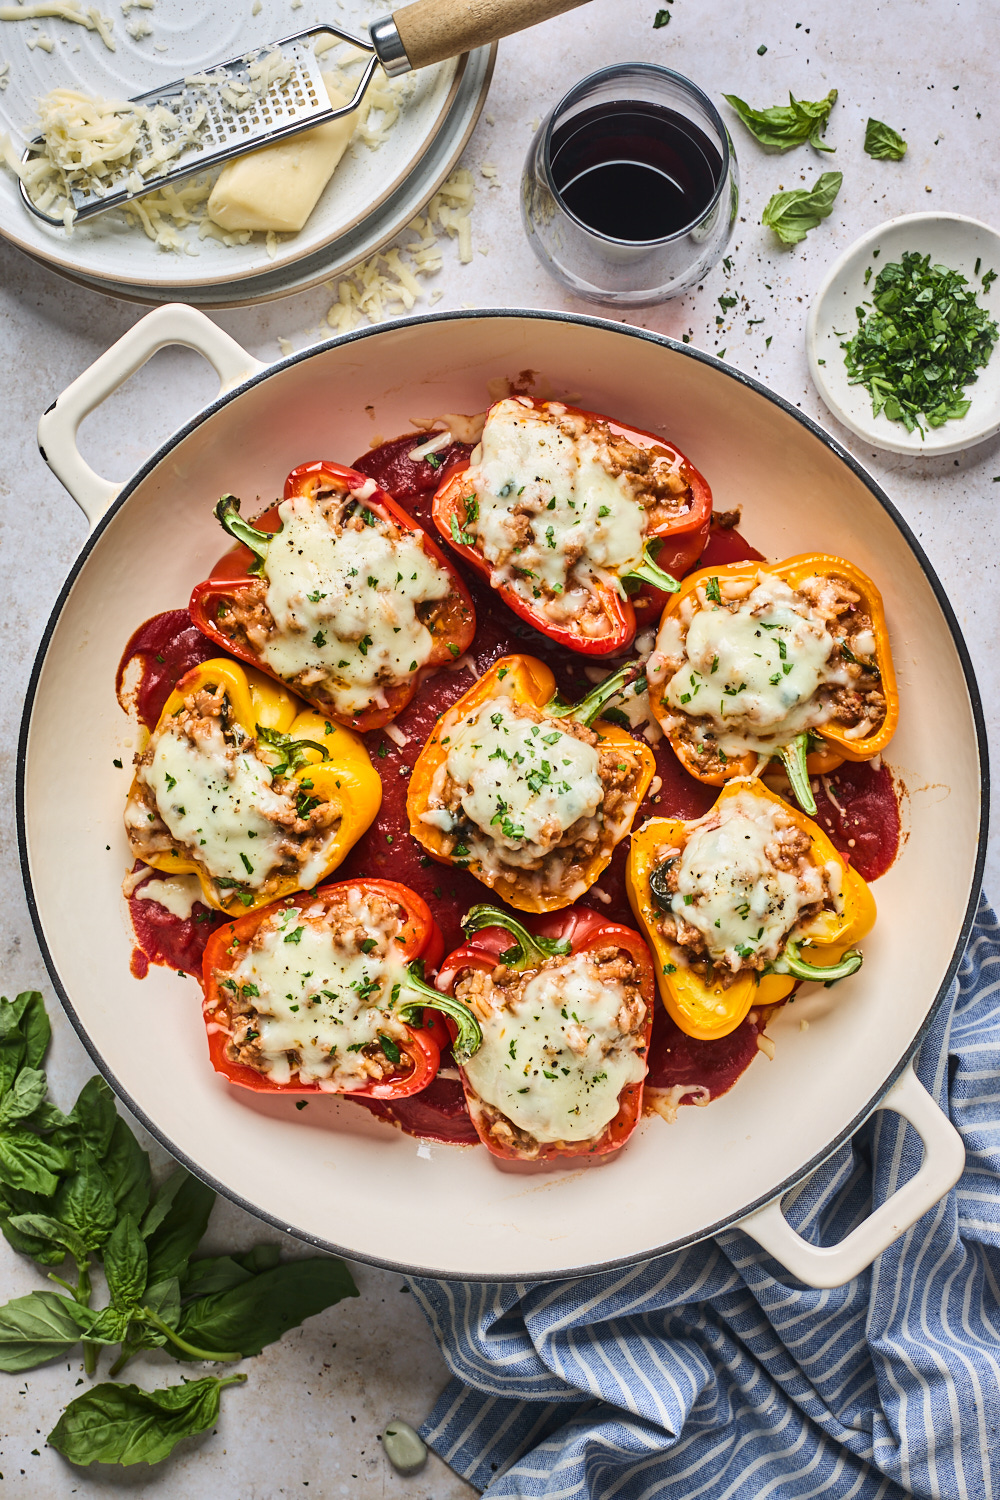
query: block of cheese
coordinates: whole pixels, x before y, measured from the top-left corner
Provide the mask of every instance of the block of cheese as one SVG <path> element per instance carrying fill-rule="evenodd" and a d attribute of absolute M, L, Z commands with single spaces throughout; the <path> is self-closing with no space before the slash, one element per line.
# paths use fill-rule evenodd
<path fill-rule="evenodd" d="M 223 168 L 208 200 L 207 215 L 225 231 L 258 230 L 293 232 L 302 229 L 345 151 L 355 127 L 368 111 L 364 99 L 358 109 L 350 114 L 234 160 Z M 326 89 L 333 107 L 338 109 L 350 101 L 324 74 Z"/>

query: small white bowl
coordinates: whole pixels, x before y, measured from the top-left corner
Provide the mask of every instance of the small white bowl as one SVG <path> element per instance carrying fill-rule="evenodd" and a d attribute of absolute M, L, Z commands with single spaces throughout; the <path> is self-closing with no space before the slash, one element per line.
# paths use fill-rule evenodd
<path fill-rule="evenodd" d="M 964 418 L 949 421 L 940 428 L 908 433 L 903 425 L 884 416 L 873 417 L 871 397 L 864 385 L 849 385 L 841 342 L 857 330 L 858 321 L 855 310 L 869 295 L 879 268 L 911 251 L 931 255 L 931 261 L 959 270 L 977 289 L 979 303 L 995 317 L 1000 313 L 1000 282 L 994 283 L 985 295 L 974 269 L 980 259 L 980 276 L 993 267 L 1000 277 L 1000 232 L 979 221 L 957 214 L 921 213 L 893 218 L 856 241 L 831 268 L 811 306 L 806 327 L 806 347 L 812 379 L 833 415 L 858 436 L 880 448 L 898 453 L 927 456 L 946 454 L 968 448 L 1000 432 L 1000 349 L 995 348 L 986 368 L 978 372 L 978 380 L 965 390 L 972 403 Z M 867 267 L 873 267 L 869 288 L 863 282 Z"/>

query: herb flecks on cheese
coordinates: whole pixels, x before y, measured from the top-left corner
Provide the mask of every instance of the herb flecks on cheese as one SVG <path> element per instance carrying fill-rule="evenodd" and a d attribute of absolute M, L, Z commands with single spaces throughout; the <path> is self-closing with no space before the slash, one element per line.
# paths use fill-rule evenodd
<path fill-rule="evenodd" d="M 483 1028 L 484 1045 L 464 1066 L 465 1075 L 492 1120 L 490 1132 L 500 1140 L 515 1138 L 506 1121 L 537 1144 L 582 1141 L 599 1136 L 618 1112 L 621 1089 L 645 1077 L 644 1036 L 645 1004 L 625 982 L 602 973 L 586 952 L 547 965 L 509 993 L 483 975 L 459 981 L 455 992 L 474 1006 Z"/>
<path fill-rule="evenodd" d="M 408 974 L 394 941 L 400 929 L 399 917 L 382 897 L 367 900 L 360 891 L 350 890 L 344 908 L 328 914 L 322 908 L 287 907 L 267 917 L 237 965 L 220 979 L 235 1015 L 231 1046 L 236 1059 L 263 1073 L 275 1084 L 288 1084 L 294 1076 L 328 1091 L 354 1091 L 397 1071 L 410 1031 L 394 1014 L 394 1007 Z"/>
<path fill-rule="evenodd" d="M 687 961 L 684 948 L 707 955 L 710 961 L 735 973 L 747 967 L 761 968 L 775 959 L 804 922 L 823 910 L 842 911 L 842 869 L 839 862 L 817 863 L 812 856 L 810 839 L 787 811 L 751 791 L 742 790 L 724 799 L 692 827 L 669 878 L 671 915 L 664 922 L 664 934 L 680 944 L 680 961 Z"/>
<path fill-rule="evenodd" d="M 420 606 L 444 599 L 452 589 L 450 575 L 424 548 L 420 537 L 400 530 L 363 504 L 346 516 L 342 496 L 327 497 L 295 496 L 278 506 L 282 527 L 269 545 L 264 567 L 267 584 L 265 602 L 275 628 L 260 635 L 258 647 L 265 662 L 276 674 L 307 692 L 319 684 L 341 713 L 350 714 L 386 704 L 385 688 L 407 682 L 426 662 L 433 651 L 433 637 L 420 613 Z"/>
<path fill-rule="evenodd" d="M 711 578 L 686 597 L 677 611 L 665 616 L 647 671 L 651 681 L 663 683 L 662 700 L 667 726 L 681 728 L 699 755 L 730 760 L 746 754 L 775 755 L 802 733 L 836 719 L 848 738 L 862 738 L 876 730 L 887 712 L 875 657 L 876 644 L 871 620 L 859 609 L 860 597 L 841 580 L 816 575 L 793 588 L 776 575 L 761 570 L 755 578 L 734 580 Z"/>
<path fill-rule="evenodd" d="M 595 608 L 592 597 L 595 579 L 614 582 L 643 565 L 644 545 L 659 507 L 674 512 L 683 507 L 687 484 L 676 458 L 665 449 L 640 449 L 611 432 L 607 424 L 553 402 L 537 407 L 525 398 L 512 397 L 497 402 L 489 412 L 473 465 L 468 470 L 463 528 L 455 522 L 456 540 L 474 543 L 493 570 L 494 583 L 505 585 L 557 623 L 575 622 L 584 633 L 601 634 L 608 628 L 602 610 Z"/>

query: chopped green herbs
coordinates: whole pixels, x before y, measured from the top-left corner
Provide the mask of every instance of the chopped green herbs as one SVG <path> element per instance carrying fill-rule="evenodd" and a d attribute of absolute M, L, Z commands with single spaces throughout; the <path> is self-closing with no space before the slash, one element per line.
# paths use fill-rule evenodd
<path fill-rule="evenodd" d="M 850 383 L 863 385 L 872 397 L 873 415 L 902 423 L 908 432 L 924 432 L 921 417 L 931 429 L 967 415 L 970 403 L 963 390 L 978 379 L 977 370 L 986 367 L 998 338 L 998 326 L 976 302 L 976 291 L 959 271 L 942 265 L 931 265 L 929 256 L 907 251 L 899 261 L 883 265 L 874 283 L 871 310 L 858 309 L 859 328 L 852 338 L 841 342 Z"/>
<path fill-rule="evenodd" d="M 719 580 L 718 576 L 712 576 L 707 581 L 705 585 L 705 593 L 708 600 L 717 604 L 722 604 Z"/>
<path fill-rule="evenodd" d="M 839 172 L 825 172 L 819 176 L 811 189 L 797 189 L 778 192 L 768 201 L 763 212 L 761 222 L 772 229 L 784 245 L 797 244 L 829 214 L 842 184 L 843 174 Z"/>
<path fill-rule="evenodd" d="M 823 100 L 813 102 L 798 100 L 789 92 L 789 104 L 758 110 L 754 109 L 736 95 L 723 95 L 748 130 L 761 145 L 768 149 L 784 152 L 807 141 L 818 151 L 832 152 L 835 148 L 823 144 L 820 137 L 826 126 L 833 106 L 837 99 L 837 90 L 833 89 Z"/>
<path fill-rule="evenodd" d="M 864 141 L 864 150 L 873 159 L 901 160 L 907 151 L 907 143 L 898 132 L 884 123 L 873 118 L 868 118 Z"/>
<path fill-rule="evenodd" d="M 671 17 L 670 12 L 666 9 L 661 9 L 656 12 L 653 22 L 653 29 L 660 29 L 669 24 Z"/>

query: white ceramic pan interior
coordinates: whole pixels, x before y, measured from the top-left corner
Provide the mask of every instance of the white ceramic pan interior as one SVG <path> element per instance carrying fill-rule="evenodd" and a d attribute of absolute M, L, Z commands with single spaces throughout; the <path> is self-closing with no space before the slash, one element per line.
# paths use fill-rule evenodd
<path fill-rule="evenodd" d="M 920 1176 L 836 1251 L 802 1246 L 771 1202 L 745 1226 L 808 1282 L 843 1282 L 947 1190 L 962 1168 L 959 1138 L 905 1065 L 957 966 L 977 894 L 984 827 L 982 723 L 970 667 L 954 618 L 924 556 L 876 484 L 814 423 L 746 377 L 683 345 L 599 320 L 524 313 L 452 314 L 400 322 L 317 347 L 264 371 L 203 316 L 185 307 L 154 311 L 65 393 L 39 430 L 50 464 L 96 520 L 110 502 L 60 600 L 41 648 L 25 717 L 20 803 L 26 882 L 54 982 L 94 1057 L 120 1095 L 173 1152 L 220 1191 L 306 1239 L 361 1259 L 457 1278 L 525 1279 L 577 1273 L 635 1260 L 704 1236 L 766 1205 L 843 1142 L 898 1078 L 889 1102 L 915 1122 L 928 1147 Z M 730 1093 L 706 1109 L 682 1108 L 675 1124 L 646 1119 L 622 1153 L 600 1166 L 524 1174 L 500 1169 L 486 1152 L 417 1142 L 336 1097 L 313 1099 L 308 1110 L 231 1087 L 208 1066 L 197 985 L 161 968 L 140 982 L 130 976 L 131 929 L 119 886 L 129 858 L 120 818 L 126 789 L 134 732 L 115 701 L 114 672 L 127 637 L 150 614 L 181 605 L 221 550 L 211 505 L 220 492 L 271 497 L 294 465 L 320 456 L 350 462 L 377 431 L 406 431 L 410 417 L 483 408 L 491 378 L 539 370 L 555 393 L 670 436 L 710 480 L 719 510 L 742 506 L 744 534 L 773 558 L 814 550 L 845 554 L 878 581 L 885 598 L 903 703 L 889 760 L 907 788 L 908 833 L 896 865 L 875 887 L 880 914 L 856 979 L 798 1002 L 772 1024 L 776 1058 L 758 1057 Z M 91 474 L 72 439 L 80 418 L 165 341 L 198 346 L 215 364 L 225 393 L 168 444 L 122 489 Z"/>

